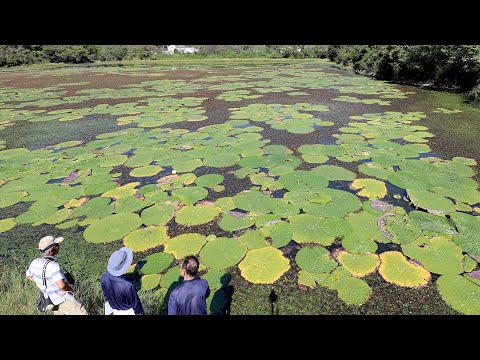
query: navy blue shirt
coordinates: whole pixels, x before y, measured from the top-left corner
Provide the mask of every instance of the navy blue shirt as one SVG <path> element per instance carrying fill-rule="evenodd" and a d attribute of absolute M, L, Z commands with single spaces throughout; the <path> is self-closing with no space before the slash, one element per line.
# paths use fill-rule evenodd
<path fill-rule="evenodd" d="M 113 309 L 120 310 L 126 310 L 133 308 L 135 315 L 144 315 L 144 311 L 141 303 L 133 283 L 121 276 L 112 276 L 109 272 L 105 272 L 102 276 L 101 281 L 101 285 L 105 298 Z"/>
<path fill-rule="evenodd" d="M 205 279 L 196 278 L 191 280 L 186 280 L 180 285 L 173 290 L 170 296 L 168 304 L 168 315 L 207 315 L 206 303 L 206 299 L 210 294 L 208 283 Z"/>

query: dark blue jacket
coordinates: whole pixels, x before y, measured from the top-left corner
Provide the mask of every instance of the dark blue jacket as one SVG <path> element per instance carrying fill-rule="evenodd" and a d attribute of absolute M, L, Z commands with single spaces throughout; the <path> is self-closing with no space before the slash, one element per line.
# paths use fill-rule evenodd
<path fill-rule="evenodd" d="M 105 297 L 112 308 L 119 310 L 126 310 L 133 308 L 135 315 L 144 315 L 144 311 L 135 287 L 133 283 L 121 276 L 112 276 L 109 272 L 105 272 L 101 279 L 101 286 Z"/>
<path fill-rule="evenodd" d="M 170 296 L 168 304 L 168 315 L 207 315 L 206 302 L 206 298 L 210 295 L 210 291 L 207 280 L 198 278 L 197 279 L 187 280 L 173 290 Z"/>

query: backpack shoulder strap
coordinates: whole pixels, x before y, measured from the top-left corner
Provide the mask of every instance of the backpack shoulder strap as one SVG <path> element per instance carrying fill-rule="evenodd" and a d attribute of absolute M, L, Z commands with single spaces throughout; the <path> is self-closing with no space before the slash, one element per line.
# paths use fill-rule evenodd
<path fill-rule="evenodd" d="M 43 285 L 45 288 L 46 291 L 46 271 L 48 264 L 52 261 L 51 259 L 47 259 L 44 265 L 42 273 L 42 279 Z"/>

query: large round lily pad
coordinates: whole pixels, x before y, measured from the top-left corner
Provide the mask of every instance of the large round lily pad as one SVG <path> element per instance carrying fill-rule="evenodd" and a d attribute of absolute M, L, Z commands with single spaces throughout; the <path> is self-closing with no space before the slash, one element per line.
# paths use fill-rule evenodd
<path fill-rule="evenodd" d="M 187 187 L 175 190 L 172 193 L 172 195 L 177 197 L 186 205 L 192 205 L 196 203 L 196 202 L 205 198 L 208 196 L 208 190 L 202 187 L 198 186 L 194 186 L 192 187 Z"/>
<path fill-rule="evenodd" d="M 437 234 L 446 234 L 450 235 L 456 233 L 454 227 L 448 220 L 444 215 L 435 215 L 422 211 L 417 211 L 413 210 L 415 211 L 410 211 L 408 215 L 414 225 L 418 227 L 423 231 L 425 235 Z"/>
<path fill-rule="evenodd" d="M 442 275 L 436 282 L 441 296 L 451 307 L 460 312 L 467 315 L 480 315 L 480 286 L 467 279 L 466 277 L 458 275 Z"/>
<path fill-rule="evenodd" d="M 165 289 L 171 291 L 176 287 L 182 283 L 183 283 L 183 278 L 180 274 L 180 270 L 177 266 L 170 269 L 163 275 L 162 276 L 160 280 L 160 286 Z"/>
<path fill-rule="evenodd" d="M 300 268 L 307 271 L 312 274 L 317 273 L 328 273 L 335 269 L 337 265 L 336 261 L 330 256 L 330 252 L 326 249 L 322 247 L 302 247 L 297 253 L 295 257 L 295 261 Z"/>
<path fill-rule="evenodd" d="M 222 230 L 229 231 L 236 231 L 242 229 L 251 227 L 255 223 L 255 219 L 249 216 L 243 217 L 235 217 L 228 213 L 224 213 L 221 220 L 219 221 L 218 225 Z"/>
<path fill-rule="evenodd" d="M 351 233 L 352 229 L 349 223 L 345 219 L 337 218 L 321 218 L 307 214 L 302 214 L 289 217 L 293 232 L 293 239 L 300 243 L 318 243 L 324 245 L 331 245 L 337 237 L 339 238 Z"/>
<path fill-rule="evenodd" d="M 170 266 L 174 259 L 173 255 L 168 253 L 160 252 L 159 253 L 155 253 L 148 256 L 141 260 L 137 265 L 137 270 L 144 274 L 153 274 L 160 273 L 166 269 Z"/>
<path fill-rule="evenodd" d="M 221 211 L 221 209 L 217 207 L 209 205 L 204 205 L 200 206 L 186 206 L 179 210 L 176 215 L 175 220 L 178 224 L 191 226 L 196 225 L 207 223 L 213 220 Z"/>
<path fill-rule="evenodd" d="M 124 239 L 124 245 L 130 248 L 134 251 L 144 251 L 161 245 L 165 243 L 168 238 L 165 226 L 149 226 L 144 228 L 138 229 L 134 231 L 127 235 Z"/>
<path fill-rule="evenodd" d="M 270 245 L 266 240 L 265 242 L 265 237 L 260 230 L 256 229 L 257 230 L 248 230 L 243 234 L 237 238 L 238 240 L 239 241 L 246 245 L 248 250 L 252 249 L 256 249 L 270 246 Z"/>
<path fill-rule="evenodd" d="M 284 175 L 280 176 L 278 180 L 279 186 L 282 186 L 290 191 L 299 190 L 303 190 L 307 189 L 313 191 L 322 189 L 328 187 L 328 180 L 318 173 L 311 171 L 300 170 L 296 170 Z"/>
<path fill-rule="evenodd" d="M 338 260 L 342 266 L 346 268 L 353 276 L 358 277 L 362 277 L 367 275 L 374 271 L 380 264 L 380 261 L 377 254 L 352 254 L 345 251 L 338 252 Z"/>
<path fill-rule="evenodd" d="M 326 203 L 313 203 L 303 206 L 303 209 L 306 213 L 317 216 L 330 217 L 344 217 L 347 213 L 352 212 L 360 208 L 362 204 L 358 197 L 353 194 L 346 191 L 327 188 L 317 192 L 320 194 L 326 195 L 332 199 Z"/>
<path fill-rule="evenodd" d="M 130 176 L 135 177 L 149 177 L 155 175 L 161 171 L 162 167 L 155 165 L 149 165 L 135 168 L 130 172 Z"/>
<path fill-rule="evenodd" d="M 350 277 L 339 280 L 336 285 L 336 289 L 338 292 L 338 296 L 346 303 L 350 305 L 361 305 L 365 303 L 369 298 L 372 292 L 372 291 L 368 284 L 364 281 L 360 279 L 353 277 Z"/>
<path fill-rule="evenodd" d="M 216 185 L 218 185 L 222 183 L 224 179 L 224 176 L 219 174 L 207 174 L 196 178 L 195 182 L 198 186 L 205 187 L 212 187 Z"/>
<path fill-rule="evenodd" d="M 248 211 L 257 211 L 263 213 L 268 213 L 277 205 L 274 199 L 255 190 L 252 190 L 247 192 L 243 192 L 234 196 L 233 200 L 236 206 L 240 209 Z"/>
<path fill-rule="evenodd" d="M 141 226 L 142 222 L 139 216 L 133 213 L 123 213 L 121 214 L 116 214 L 105 217 L 99 220 L 86 228 L 83 234 L 85 239 L 89 242 L 98 243 L 109 242 L 121 239 L 122 238 L 136 229 Z"/>
<path fill-rule="evenodd" d="M 141 216 L 142 222 L 146 225 L 162 225 L 167 223 L 173 216 L 174 211 L 178 208 L 175 206 L 170 204 L 160 203 L 146 209 L 142 211 Z"/>
<path fill-rule="evenodd" d="M 409 287 L 418 287 L 426 285 L 430 281 L 431 277 L 429 272 L 419 265 L 408 261 L 402 253 L 395 251 L 389 251 L 380 254 L 380 259 L 381 263 L 379 269 L 380 275 L 387 281 L 400 286 Z"/>
<path fill-rule="evenodd" d="M 265 284 L 269 284 L 273 283 L 281 277 L 290 267 L 289 260 L 284 257 L 281 251 L 272 247 L 265 247 L 265 248 L 250 250 L 238 266 L 241 272 L 242 277 L 251 282 L 257 284 L 261 283 Z"/>
<path fill-rule="evenodd" d="M 243 259 L 247 251 L 247 247 L 244 243 L 232 238 L 220 237 L 208 242 L 202 249 L 199 255 L 202 263 L 210 268 L 222 270 L 237 264 Z"/>
<path fill-rule="evenodd" d="M 141 290 L 144 291 L 152 290 L 152 289 L 156 288 L 159 284 L 161 276 L 160 274 L 150 274 L 148 275 L 143 275 L 141 279 Z"/>
<path fill-rule="evenodd" d="M 386 196 L 387 190 L 385 184 L 381 181 L 373 179 L 355 179 L 352 183 L 351 187 L 354 189 L 363 189 L 356 194 L 360 196 L 364 196 L 369 198 L 373 197 L 378 198 L 382 198 Z"/>
<path fill-rule="evenodd" d="M 436 274 L 446 275 L 447 274 L 459 274 L 463 272 L 463 258 L 462 249 L 458 246 L 448 237 L 435 237 L 431 238 L 427 237 L 421 237 L 408 244 L 402 245 L 402 250 L 405 255 L 419 262 L 429 271 Z"/>
<path fill-rule="evenodd" d="M 431 213 L 438 214 L 445 213 L 450 213 L 455 211 L 455 206 L 450 200 L 439 194 L 435 193 L 425 190 L 413 190 L 407 189 L 407 196 L 411 200 L 415 207 L 420 208 L 426 210 Z"/>
<path fill-rule="evenodd" d="M 206 237 L 202 235 L 195 233 L 189 233 L 185 234 L 179 235 L 166 241 L 165 246 L 164 252 L 171 253 L 175 256 L 176 259 L 181 259 L 189 255 L 197 255 L 201 249 L 207 241 Z"/>

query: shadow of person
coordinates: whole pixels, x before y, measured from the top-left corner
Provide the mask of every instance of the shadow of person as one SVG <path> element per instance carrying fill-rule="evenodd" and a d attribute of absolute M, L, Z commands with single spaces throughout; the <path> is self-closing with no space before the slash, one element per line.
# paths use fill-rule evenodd
<path fill-rule="evenodd" d="M 231 304 L 234 291 L 233 285 L 228 285 L 231 280 L 231 275 L 228 273 L 224 273 L 220 279 L 221 287 L 214 294 L 212 300 L 210 304 L 210 315 L 230 315 Z"/>
<path fill-rule="evenodd" d="M 278 315 L 278 308 L 277 306 L 276 313 L 274 311 L 274 306 L 276 302 L 278 299 L 278 297 L 273 288 L 272 288 L 270 293 L 268 297 L 271 304 L 271 315 L 275 315 L 274 314 Z"/>
<path fill-rule="evenodd" d="M 171 292 L 177 287 L 183 283 L 184 279 L 183 277 L 179 275 L 177 280 L 171 283 L 164 297 L 162 302 L 161 309 L 167 311 L 168 309 L 168 303 L 170 296 Z"/>

